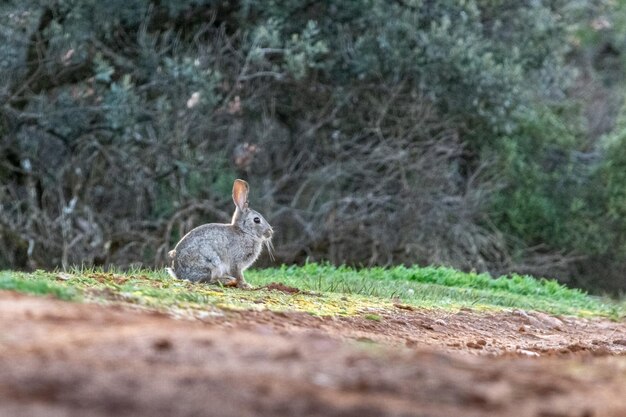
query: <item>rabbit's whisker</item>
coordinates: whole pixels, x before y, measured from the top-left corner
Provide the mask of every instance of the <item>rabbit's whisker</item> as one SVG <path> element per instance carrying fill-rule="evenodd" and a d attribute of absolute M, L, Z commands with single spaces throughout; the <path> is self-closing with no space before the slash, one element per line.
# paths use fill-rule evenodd
<path fill-rule="evenodd" d="M 271 260 L 274 262 L 275 260 L 274 253 L 274 247 L 272 241 L 268 239 L 264 242 Z"/>

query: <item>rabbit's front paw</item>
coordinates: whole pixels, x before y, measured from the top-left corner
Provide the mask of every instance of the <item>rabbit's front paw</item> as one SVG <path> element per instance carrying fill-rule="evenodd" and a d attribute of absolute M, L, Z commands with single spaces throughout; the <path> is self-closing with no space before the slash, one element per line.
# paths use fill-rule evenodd
<path fill-rule="evenodd" d="M 240 281 L 235 285 L 239 288 L 244 289 L 251 289 L 252 287 L 251 285 L 244 281 Z"/>

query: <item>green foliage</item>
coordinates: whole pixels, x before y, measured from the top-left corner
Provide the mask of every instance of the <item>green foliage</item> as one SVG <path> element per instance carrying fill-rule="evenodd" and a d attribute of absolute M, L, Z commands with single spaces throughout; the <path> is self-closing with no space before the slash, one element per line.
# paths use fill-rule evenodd
<path fill-rule="evenodd" d="M 281 78 L 286 74 L 297 80 L 304 79 L 312 70 L 325 68 L 324 57 L 328 54 L 327 40 L 322 40 L 317 23 L 312 20 L 307 21 L 302 30 L 288 35 L 281 33 L 282 25 L 280 21 L 272 17 L 267 20 L 264 24 L 256 26 L 251 32 L 250 39 L 251 48 L 249 52 L 250 62 L 261 67 L 265 67 L 275 72 L 277 78 Z M 272 54 L 280 54 L 283 59 L 268 62 L 265 57 Z"/>
<path fill-rule="evenodd" d="M 584 63 L 583 70 L 592 73 L 599 87 L 617 88 L 618 95 L 626 80 L 624 76 L 626 65 L 626 2 L 621 0 L 606 2 L 601 2 L 589 25 L 581 25 L 573 34 L 573 38 L 579 44 L 578 53 L 582 59 L 593 55 L 593 59 Z"/>
<path fill-rule="evenodd" d="M 333 1 L 319 2 L 310 8 L 304 0 L 293 0 L 286 2 L 247 1 L 243 19 L 253 16 L 258 19 L 257 39 L 266 39 L 268 47 L 286 46 L 279 39 L 301 40 L 304 46 L 286 45 L 287 54 L 310 57 L 309 67 L 318 69 L 335 84 L 342 85 L 358 80 L 363 81 L 386 79 L 395 82 L 407 80 L 440 104 L 443 112 L 459 117 L 469 123 L 480 122 L 485 130 L 474 136 L 478 140 L 487 140 L 497 131 L 511 131 L 514 127 L 514 115 L 524 111 L 530 100 L 546 91 L 558 91 L 566 78 L 562 59 L 569 46 L 565 37 L 577 26 L 581 11 L 587 2 L 551 2 L 529 6 L 515 1 L 447 1 L 431 3 L 375 1 L 345 2 Z M 301 65 L 288 71 L 300 78 L 303 74 Z M 334 53 L 302 54 L 301 49 Z M 306 26 L 303 36 L 297 34 Z"/>
<path fill-rule="evenodd" d="M 613 133 L 603 138 L 601 151 L 604 157 L 593 174 L 593 188 L 597 191 L 589 194 L 589 199 L 593 201 L 596 212 L 594 224 L 602 226 L 603 240 L 607 245 L 601 253 L 609 253 L 617 259 L 626 260 L 626 211 L 626 116 L 624 108 L 622 114 Z"/>
<path fill-rule="evenodd" d="M 125 128 L 131 130 L 137 121 L 137 114 L 140 110 L 140 100 L 135 93 L 130 75 L 126 75 L 118 82 L 113 82 L 110 87 L 110 90 L 104 95 L 103 100 L 105 111 L 104 117 L 109 127 L 114 130 L 120 130 Z"/>
<path fill-rule="evenodd" d="M 624 252 L 624 162 L 621 126 L 602 152 L 596 152 L 587 132 L 586 107 L 573 98 L 582 78 L 624 73 L 620 62 L 613 71 L 589 68 L 580 61 L 597 59 L 598 64 L 623 60 L 625 3 L 591 0 L 528 2 L 505 0 L 384 1 L 376 0 L 310 2 L 305 0 L 220 2 L 212 0 L 121 1 L 61 0 L 52 2 L 11 0 L 0 5 L 0 103 L 1 158 L 0 224 L 3 261 L 24 268 L 76 264 L 161 265 L 174 239 L 205 219 L 227 218 L 232 207 L 229 195 L 233 177 L 247 177 L 263 212 L 276 226 L 282 260 L 301 262 L 308 257 L 355 264 L 435 263 L 482 270 L 512 270 L 530 246 L 548 253 L 612 257 Z M 564 278 L 579 270 L 567 257 Z M 381 290 L 367 280 L 362 289 Z"/>
<path fill-rule="evenodd" d="M 560 247 L 576 246 L 572 239 L 576 234 L 572 227 L 586 213 L 579 213 L 586 201 L 581 201 L 582 195 L 581 190 L 589 183 L 590 168 L 575 158 L 581 130 L 572 116 L 556 113 L 555 109 L 546 107 L 533 113 L 532 117 L 521 119 L 515 137 L 505 137 L 500 144 L 499 152 L 502 158 L 496 169 L 503 177 L 507 185 L 494 199 L 494 216 L 505 231 L 514 236 L 520 236 L 533 245 L 544 243 Z M 571 123 L 564 122 L 569 118 Z"/>

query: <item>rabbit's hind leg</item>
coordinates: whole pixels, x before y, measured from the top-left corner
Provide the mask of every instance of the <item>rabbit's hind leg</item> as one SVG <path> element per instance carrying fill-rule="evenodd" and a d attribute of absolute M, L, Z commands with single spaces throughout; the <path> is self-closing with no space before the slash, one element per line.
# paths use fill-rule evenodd
<path fill-rule="evenodd" d="M 193 282 L 214 283 L 217 277 L 221 276 L 222 272 L 219 266 L 219 259 L 213 254 L 204 254 L 198 251 L 188 251 L 178 256 L 174 263 L 174 273 L 179 277 Z"/>
<path fill-rule="evenodd" d="M 195 252 L 187 251 L 178 251 L 181 253 L 175 253 L 172 259 L 172 265 L 170 275 L 174 278 L 196 282 L 210 281 L 212 274 L 210 266 L 206 261 Z"/>
<path fill-rule="evenodd" d="M 194 282 L 203 283 L 208 283 L 212 284 L 216 283 L 216 279 L 220 276 L 221 272 L 212 262 L 192 263 L 184 266 L 182 262 L 177 265 L 175 264 L 174 272 L 176 277 Z"/>
<path fill-rule="evenodd" d="M 205 282 L 211 284 L 216 284 L 228 287 L 232 287 L 237 286 L 237 279 L 227 273 L 227 269 L 217 256 L 213 254 L 212 256 L 205 256 L 204 258 L 205 262 L 201 269 L 197 272 L 203 275 L 200 282 Z"/>

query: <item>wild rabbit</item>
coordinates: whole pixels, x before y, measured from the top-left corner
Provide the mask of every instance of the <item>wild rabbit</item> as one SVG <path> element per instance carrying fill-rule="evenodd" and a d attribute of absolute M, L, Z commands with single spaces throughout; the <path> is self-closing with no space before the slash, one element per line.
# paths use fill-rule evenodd
<path fill-rule="evenodd" d="M 230 224 L 206 224 L 193 229 L 181 239 L 173 250 L 168 253 L 172 263 L 168 271 L 174 277 L 195 282 L 220 283 L 227 286 L 236 286 L 242 288 L 250 287 L 244 280 L 243 271 L 253 264 L 258 257 L 264 243 L 271 251 L 271 238 L 273 234 L 273 229 L 262 215 L 248 207 L 248 197 L 249 187 L 246 181 L 235 179 L 233 187 L 232 195 L 236 208 Z"/>

